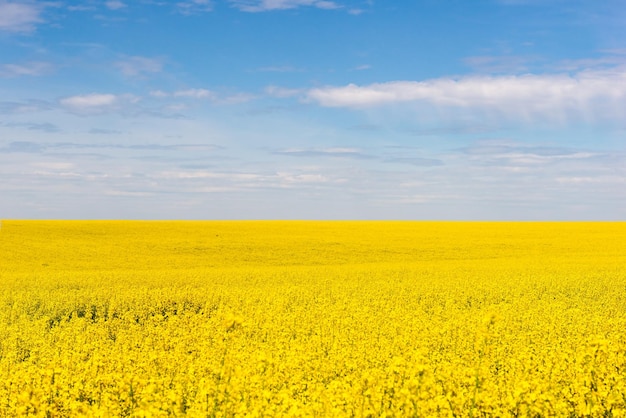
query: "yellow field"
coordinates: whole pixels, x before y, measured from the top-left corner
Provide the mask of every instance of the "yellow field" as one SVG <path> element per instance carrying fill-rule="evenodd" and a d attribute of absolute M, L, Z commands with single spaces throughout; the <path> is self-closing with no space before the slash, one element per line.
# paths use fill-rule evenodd
<path fill-rule="evenodd" d="M 78 415 L 115 416 L 285 416 L 626 416 L 626 223 L 435 223 L 413 222 L 63 222 L 3 221 L 0 235 L 0 416 L 74 416 Z"/>

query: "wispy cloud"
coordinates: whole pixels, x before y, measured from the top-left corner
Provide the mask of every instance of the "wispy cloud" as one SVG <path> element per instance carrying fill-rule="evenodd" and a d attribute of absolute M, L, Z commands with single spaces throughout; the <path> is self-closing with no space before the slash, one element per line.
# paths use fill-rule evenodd
<path fill-rule="evenodd" d="M 14 141 L 0 147 L 0 152 L 23 153 L 45 153 L 49 155 L 61 155 L 65 157 L 76 155 L 76 151 L 86 151 L 123 150 L 127 159 L 128 153 L 134 151 L 140 154 L 146 151 L 163 152 L 171 153 L 173 151 L 180 152 L 209 153 L 219 149 L 217 145 L 202 143 L 185 143 L 172 145 L 151 143 L 143 144 L 127 144 L 104 142 L 90 142 L 86 143 L 64 142 L 52 142 Z M 113 131 L 109 132 L 94 132 L 89 133 L 115 134 L 120 132 Z M 36 127 L 37 124 L 19 124 L 24 126 L 29 125 Z M 53 125 L 49 124 L 51 128 L 57 128 Z"/>
<path fill-rule="evenodd" d="M 463 62 L 468 66 L 474 70 L 483 73 L 500 73 L 517 74 L 527 72 L 531 63 L 537 61 L 538 58 L 534 57 L 508 55 L 502 56 L 494 56 L 484 55 L 482 56 L 472 56 L 464 58 Z"/>
<path fill-rule="evenodd" d="M 362 14 L 365 13 L 365 10 L 361 8 L 352 8 L 348 10 L 348 13 L 352 15 L 357 16 Z"/>
<path fill-rule="evenodd" d="M 15 114 L 30 113 L 50 110 L 54 108 L 54 105 L 49 102 L 41 100 L 28 100 L 21 102 L 14 102 L 8 101 L 4 102 L 0 102 L 0 114 Z"/>
<path fill-rule="evenodd" d="M 110 0 L 105 2 L 105 5 L 108 9 L 113 10 L 117 10 L 122 9 L 127 7 L 127 5 L 121 1 L 117 0 Z"/>
<path fill-rule="evenodd" d="M 329 10 L 342 8 L 342 6 L 335 2 L 323 0 L 231 0 L 231 4 L 235 7 L 244 12 L 260 12 L 278 10 L 292 9 L 304 6 L 312 7 Z"/>
<path fill-rule="evenodd" d="M 345 158 L 368 159 L 372 159 L 374 157 L 364 153 L 360 150 L 355 148 L 341 148 L 335 147 L 333 148 L 314 148 L 308 149 L 292 148 L 276 151 L 274 151 L 274 154 L 281 155 L 299 157 L 315 158 L 322 157 Z"/>
<path fill-rule="evenodd" d="M 247 190 L 264 189 L 287 189 L 305 187 L 314 189 L 327 187 L 345 182 L 343 178 L 312 170 L 299 170 L 268 172 L 212 171 L 206 170 L 187 170 L 183 171 L 166 171 L 156 174 L 154 177 L 175 182 L 188 191 L 200 193 L 231 192 L 239 192 Z"/>
<path fill-rule="evenodd" d="M 620 185 L 623 187 L 626 183 L 626 176 L 614 175 L 603 175 L 594 177 L 588 176 L 579 176 L 557 177 L 556 180 L 557 183 L 569 185 Z"/>
<path fill-rule="evenodd" d="M 97 7 L 94 5 L 86 5 L 82 4 L 84 5 L 71 5 L 67 6 L 67 10 L 74 12 L 80 12 L 97 10 Z"/>
<path fill-rule="evenodd" d="M 110 94 L 97 94 L 93 94 L 68 97 L 60 100 L 60 104 L 69 108 L 84 109 L 100 108 L 114 105 L 118 100 L 117 96 Z"/>
<path fill-rule="evenodd" d="M 122 132 L 117 130 L 101 128 L 93 128 L 88 131 L 88 133 L 96 135 L 117 135 L 122 134 Z"/>
<path fill-rule="evenodd" d="M 330 148 L 293 148 L 275 151 L 272 153 L 278 155 L 296 157 L 310 158 L 318 160 L 321 158 L 344 159 L 365 160 L 376 160 L 383 163 L 390 164 L 406 164 L 418 167 L 434 167 L 444 165 L 443 161 L 439 159 L 415 156 L 405 153 L 401 156 L 376 153 L 369 153 L 357 148 L 346 148 L 332 147 Z"/>
<path fill-rule="evenodd" d="M 547 120 L 561 122 L 582 119 L 587 121 L 612 119 L 621 120 L 626 109 L 626 70 L 618 67 L 611 70 L 583 71 L 575 74 L 504 76 L 476 76 L 457 78 L 442 78 L 423 81 L 398 81 L 360 86 L 354 84 L 338 87 L 327 87 L 311 89 L 306 93 L 306 98 L 323 106 L 362 109 L 398 104 L 417 103 L 425 103 L 436 106 L 441 109 L 448 108 L 487 113 L 497 116 L 527 120 Z"/>
<path fill-rule="evenodd" d="M 179 217 L 206 217 L 209 207 L 211 217 L 259 217 L 258 208 L 265 208 L 264 217 L 380 218 L 529 219 L 597 217 L 593 205 L 610 205 L 605 218 L 620 217 L 619 209 L 625 201 L 626 156 L 593 153 L 581 148 L 527 144 L 510 140 L 481 141 L 459 149 L 423 154 L 426 150 L 405 147 L 401 149 L 375 148 L 368 151 L 376 159 L 360 161 L 350 154 L 366 153 L 359 148 L 309 148 L 287 149 L 294 158 L 274 159 L 271 164 L 258 164 L 235 158 L 228 162 L 229 150 L 205 144 L 118 143 L 90 138 L 83 144 L 42 141 L 16 141 L 0 145 L 0 177 L 7 180 L 0 185 L 4 192 L 18 196 L 26 190 L 48 198 L 61 195 L 67 200 L 70 189 L 93 214 L 106 201 L 106 210 L 122 210 L 106 196 L 125 197 L 123 210 L 127 212 L 129 203 L 138 202 L 147 210 L 143 216 L 165 216 L 172 211 Z M 572 213 L 572 207 L 590 202 L 585 211 Z M 328 157 L 312 156 L 311 162 L 303 158 L 307 152 L 321 153 Z M 59 202 L 59 215 L 70 209 L 68 202 Z M 161 201 L 175 201 L 176 205 L 164 209 Z M 252 212 L 237 212 L 238 208 L 256 206 Z M 188 202 L 189 206 L 181 207 L 180 201 Z M 175 194 L 177 199 L 162 199 Z M 288 204 L 289 210 L 279 212 Z M 344 158 L 354 158 L 347 164 Z M 333 154 L 346 156 L 334 158 Z"/>
<path fill-rule="evenodd" d="M 99 114 L 122 110 L 125 105 L 137 103 L 140 99 L 132 95 L 125 95 L 105 94 L 91 93 L 93 94 L 71 96 L 63 98 L 59 100 L 59 105 L 63 108 L 73 113 L 83 115 Z"/>
<path fill-rule="evenodd" d="M 41 2 L 21 1 L 19 2 L 0 0 L 0 31 L 19 32 L 30 32 L 34 30 L 36 25 L 43 22 L 41 15 L 42 11 Z"/>
<path fill-rule="evenodd" d="M 439 159 L 430 158 L 414 157 L 393 157 L 382 160 L 388 163 L 403 164 L 407 164 L 418 167 L 433 167 L 440 166 L 444 165 L 443 161 Z"/>
<path fill-rule="evenodd" d="M 23 128 L 34 131 L 40 131 L 48 133 L 55 133 L 60 131 L 59 127 L 51 123 L 19 122 L 21 123 L 14 122 L 9 123 L 0 124 L 0 126 L 11 127 Z"/>
<path fill-rule="evenodd" d="M 132 77 L 138 76 L 150 73 L 158 73 L 162 71 L 163 67 L 163 59 L 159 58 L 151 58 L 140 56 L 132 56 L 123 60 L 117 61 L 115 65 L 125 76 Z"/>
<path fill-rule="evenodd" d="M 459 153 L 454 157 L 462 160 L 474 167 L 511 173 L 524 173 L 530 176 L 550 175 L 552 181 L 558 176 L 563 177 L 567 172 L 584 173 L 588 176 L 606 175 L 605 171 L 616 173 L 614 168 L 623 164 L 623 158 L 616 153 L 610 154 L 583 149 L 560 146 L 533 145 L 504 140 L 486 140 L 477 142 L 468 147 L 455 151 Z"/>
<path fill-rule="evenodd" d="M 235 104 L 247 102 L 254 99 L 256 96 L 247 93 L 221 94 L 212 90 L 201 88 L 192 88 L 188 89 L 183 89 L 170 92 L 159 90 L 150 91 L 150 96 L 161 99 L 173 98 L 176 99 L 190 99 L 205 100 L 217 104 Z"/>
<path fill-rule="evenodd" d="M 180 90 L 176 91 L 171 94 L 172 97 L 179 97 L 199 99 L 204 99 L 217 100 L 217 94 L 211 90 L 203 89 L 188 89 L 186 90 Z"/>
<path fill-rule="evenodd" d="M 188 15 L 200 13 L 205 12 L 209 12 L 213 10 L 213 3 L 209 0 L 190 0 L 186 1 L 182 1 L 175 4 L 181 14 Z"/>
<path fill-rule="evenodd" d="M 0 152 L 5 153 L 37 153 L 41 152 L 43 148 L 38 144 L 33 142 L 27 141 L 15 141 L 5 145 L 7 146 L 0 147 Z"/>
<path fill-rule="evenodd" d="M 266 94 L 272 97 L 280 98 L 284 98 L 295 97 L 305 93 L 305 90 L 301 89 L 295 89 L 285 88 L 277 86 L 269 86 L 264 89 Z"/>
<path fill-rule="evenodd" d="M 626 55 L 621 54 L 617 51 L 613 51 L 612 54 L 594 58 L 575 59 L 565 60 L 561 61 L 554 66 L 557 70 L 566 71 L 597 70 L 601 70 L 619 67 L 626 68 Z"/>
<path fill-rule="evenodd" d="M 52 71 L 53 65 L 47 62 L 34 61 L 20 64 L 15 64 L 13 63 L 0 65 L 0 77 L 4 77 L 11 78 L 9 77 L 32 76 L 40 76 Z"/>

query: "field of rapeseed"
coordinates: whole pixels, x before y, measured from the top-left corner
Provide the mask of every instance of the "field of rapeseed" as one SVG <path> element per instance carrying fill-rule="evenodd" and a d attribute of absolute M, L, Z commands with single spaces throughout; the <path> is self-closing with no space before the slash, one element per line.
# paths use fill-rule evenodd
<path fill-rule="evenodd" d="M 626 223 L 249 222 L 67 222 L 3 221 L 0 235 L 0 417 L 37 416 L 395 416 L 626 416 Z"/>

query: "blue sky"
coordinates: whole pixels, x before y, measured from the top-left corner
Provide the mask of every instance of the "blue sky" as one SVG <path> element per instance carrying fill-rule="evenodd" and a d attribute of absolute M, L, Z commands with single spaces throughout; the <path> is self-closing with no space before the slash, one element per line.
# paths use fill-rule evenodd
<path fill-rule="evenodd" d="M 375 219 L 624 220 L 626 216 L 626 3 L 622 0 L 433 0 L 411 1 L 351 0 L 158 0 L 0 1 L 0 218 L 73 219 Z"/>

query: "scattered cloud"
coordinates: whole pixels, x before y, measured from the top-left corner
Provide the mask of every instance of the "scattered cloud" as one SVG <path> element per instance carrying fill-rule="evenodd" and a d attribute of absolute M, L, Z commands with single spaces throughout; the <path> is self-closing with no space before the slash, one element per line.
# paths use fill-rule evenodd
<path fill-rule="evenodd" d="M 127 5 L 121 1 L 117 0 L 110 0 L 105 2 L 105 5 L 108 9 L 113 10 L 117 10 L 122 9 L 127 7 Z"/>
<path fill-rule="evenodd" d="M 117 101 L 117 97 L 112 94 L 88 94 L 90 95 L 74 96 L 68 97 L 60 100 L 60 104 L 64 106 L 76 108 L 93 108 L 113 105 Z"/>
<path fill-rule="evenodd" d="M 498 166 L 513 171 L 532 171 L 538 167 L 559 164 L 569 164 L 579 162 L 584 162 L 589 165 L 597 165 L 600 160 L 604 160 L 610 156 L 606 154 L 582 149 L 570 148 L 558 146 L 532 145 L 503 140 L 487 140 L 478 142 L 460 150 L 469 160 L 484 166 Z"/>
<path fill-rule="evenodd" d="M 384 159 L 384 162 L 390 163 L 401 164 L 407 164 L 418 167 L 433 167 L 440 166 L 444 165 L 443 161 L 439 159 L 428 158 L 414 157 L 394 157 Z"/>
<path fill-rule="evenodd" d="M 573 59 L 561 61 L 554 66 L 556 70 L 575 72 L 579 71 L 600 70 L 614 68 L 626 68 L 626 56 L 615 52 L 611 55 L 606 55 L 601 57 L 580 59 Z"/>
<path fill-rule="evenodd" d="M 497 129 L 497 126 L 488 125 L 481 121 L 476 123 L 447 123 L 446 126 L 403 129 L 402 131 L 415 136 L 433 136 L 456 135 L 470 135 L 483 134 Z"/>
<path fill-rule="evenodd" d="M 357 16 L 362 14 L 365 13 L 365 10 L 360 8 L 352 8 L 348 10 L 348 12 L 349 14 Z"/>
<path fill-rule="evenodd" d="M 345 182 L 345 179 L 316 171 L 310 170 L 302 170 L 267 172 L 254 172 L 194 170 L 187 170 L 183 171 L 166 171 L 159 173 L 154 177 L 175 182 L 188 191 L 193 191 L 201 193 L 228 192 L 239 192 L 258 189 L 283 189 L 298 188 L 305 186 L 314 188 L 323 187 Z"/>
<path fill-rule="evenodd" d="M 170 96 L 170 94 L 165 92 L 161 90 L 154 90 L 149 92 L 150 96 L 157 98 L 165 98 Z"/>
<path fill-rule="evenodd" d="M 282 98 L 286 98 L 299 96 L 305 92 L 303 89 L 295 89 L 285 88 L 277 86 L 269 86 L 265 88 L 265 93 L 271 97 Z"/>
<path fill-rule="evenodd" d="M 185 90 L 181 90 L 173 92 L 172 95 L 174 97 L 178 97 L 199 99 L 203 99 L 216 100 L 217 96 L 215 92 L 205 89 L 189 89 Z"/>
<path fill-rule="evenodd" d="M 209 0 L 190 0 L 186 1 L 183 1 L 176 3 L 177 8 L 180 13 L 185 15 L 189 15 L 206 12 L 209 12 L 213 10 L 213 3 Z"/>
<path fill-rule="evenodd" d="M 580 176 L 558 177 L 556 178 L 556 182 L 561 184 L 576 185 L 598 185 L 607 184 L 626 185 L 626 175 L 622 176 L 616 175 L 603 175 L 601 176 L 592 177 L 586 176 Z"/>
<path fill-rule="evenodd" d="M 373 159 L 374 157 L 364 153 L 360 150 L 355 148 L 333 148 L 307 149 L 292 148 L 288 149 L 276 151 L 273 154 L 281 155 L 299 157 L 331 157 L 365 159 Z"/>
<path fill-rule="evenodd" d="M 333 1 L 319 0 L 230 0 L 232 5 L 238 9 L 245 12 L 262 12 L 267 11 L 292 9 L 304 6 L 312 7 L 329 10 L 340 9 L 342 6 Z"/>
<path fill-rule="evenodd" d="M 54 108 L 54 105 L 46 101 L 40 100 L 29 100 L 22 102 L 0 102 L 0 114 L 15 114 L 30 113 L 50 110 Z"/>
<path fill-rule="evenodd" d="M 353 68 L 354 71 L 361 71 L 368 70 L 372 68 L 372 66 L 368 64 L 362 64 L 364 65 L 359 65 Z"/>
<path fill-rule="evenodd" d="M 17 32 L 30 32 L 34 30 L 36 25 L 43 22 L 41 15 L 42 9 L 41 2 L 27 1 L 21 1 L 17 2 L 13 1 L 0 0 L 0 31 Z"/>
<path fill-rule="evenodd" d="M 55 133 L 60 131 L 59 127 L 53 124 L 49 123 L 33 123 L 35 122 L 21 123 L 13 122 L 9 123 L 0 124 L 0 126 L 11 127 L 23 128 L 34 131 L 40 131 L 48 133 Z"/>
<path fill-rule="evenodd" d="M 137 103 L 140 99 L 132 95 L 125 95 L 103 94 L 94 93 L 92 94 L 71 96 L 60 99 L 59 103 L 61 107 L 73 113 L 82 115 L 99 114 L 122 110 L 124 106 L 131 104 Z"/>
<path fill-rule="evenodd" d="M 51 197 L 60 194 L 67 200 L 68 188 L 81 197 L 82 210 L 97 211 L 104 196 L 127 197 L 121 216 L 133 198 L 139 198 L 146 208 L 145 196 L 154 196 L 145 215 L 154 217 L 177 213 L 179 217 L 259 217 L 258 207 L 267 209 L 263 216 L 278 218 L 287 216 L 311 218 L 366 218 L 543 219 L 582 216 L 570 213 L 573 205 L 592 202 L 584 217 L 590 219 L 598 218 L 593 205 L 611 205 L 602 218 L 619 218 L 619 210 L 625 200 L 626 156 L 600 154 L 585 156 L 589 151 L 578 148 L 527 144 L 510 140 L 487 140 L 474 143 L 467 147 L 421 155 L 425 150 L 415 148 L 390 151 L 389 146 L 368 151 L 375 159 L 370 162 L 317 156 L 310 161 L 295 159 L 275 159 L 271 164 L 255 163 L 232 156 L 235 151 L 204 144 L 114 143 L 89 137 L 83 144 L 54 142 L 48 140 L 0 142 L 0 157 L 5 156 L 0 171 L 6 180 L 3 192 L 17 183 L 14 194 L 29 190 Z M 364 153 L 360 148 L 287 148 L 294 157 L 302 157 L 309 151 L 332 155 Z M 252 212 L 236 212 L 243 201 L 256 207 Z M 177 202 L 165 210 L 157 199 Z M 111 200 L 105 200 L 107 210 L 119 210 Z M 181 198 L 191 202 L 189 207 L 180 209 Z M 326 202 L 323 207 L 308 204 L 319 200 Z M 277 214 L 288 202 L 290 210 Z M 162 199 L 175 195 L 180 199 Z M 60 202 L 60 208 L 69 208 Z"/>
<path fill-rule="evenodd" d="M 250 102 L 256 98 L 256 96 L 252 94 L 244 93 L 235 93 L 237 94 L 232 94 L 218 97 L 218 98 L 215 102 L 218 104 L 232 105 Z"/>
<path fill-rule="evenodd" d="M 126 157 L 128 151 L 165 151 L 169 152 L 173 151 L 188 152 L 212 152 L 221 148 L 215 145 L 203 143 L 186 143 L 169 145 L 152 143 L 142 144 L 126 144 L 103 142 L 90 142 L 86 143 L 66 142 L 52 142 L 14 141 L 0 148 L 0 151 L 9 152 L 17 152 L 42 153 L 46 152 L 50 155 L 75 155 L 69 152 L 84 150 L 122 150 L 126 151 Z M 93 130 L 89 133 L 104 134 L 118 134 L 122 132 L 114 131 L 102 130 L 98 133 Z M 63 154 L 59 154 L 59 151 L 66 152 Z"/>
<path fill-rule="evenodd" d="M 134 77 L 150 73 L 158 73 L 162 71 L 163 67 L 163 59 L 159 58 L 151 58 L 139 56 L 132 56 L 115 63 L 115 65 L 125 76 Z"/>
<path fill-rule="evenodd" d="M 626 69 L 616 68 L 611 70 L 583 71 L 576 74 L 501 76 L 474 76 L 457 78 L 442 78 L 423 81 L 398 81 L 360 86 L 354 84 L 338 87 L 326 87 L 310 89 L 306 94 L 307 99 L 326 107 L 340 107 L 360 109 L 398 104 L 423 103 L 440 108 L 452 108 L 470 111 L 487 113 L 495 116 L 529 121 L 536 120 L 547 120 L 561 122 L 581 119 L 588 121 L 612 119 L 621 120 L 626 109 Z"/>
<path fill-rule="evenodd" d="M 67 6 L 67 10 L 72 11 L 82 12 L 83 11 L 92 11 L 98 9 L 93 5 L 69 5 L 71 6 Z"/>
<path fill-rule="evenodd" d="M 408 155 L 406 153 L 402 156 L 382 155 L 379 153 L 368 153 L 356 148 L 336 148 L 294 148 L 274 151 L 273 154 L 286 156 L 310 158 L 319 159 L 320 157 L 362 160 L 377 160 L 383 163 L 396 164 L 406 164 L 418 167 L 432 167 L 444 165 L 444 163 L 441 159 L 421 157 Z"/>
<path fill-rule="evenodd" d="M 343 179 L 334 179 L 326 175 L 320 173 L 306 174 L 297 174 L 286 172 L 279 172 L 275 174 L 277 178 L 281 183 L 289 185 L 296 184 L 309 183 L 316 183 L 320 184 L 327 183 L 340 183 L 344 181 Z"/>
<path fill-rule="evenodd" d="M 42 151 L 42 147 L 39 144 L 27 141 L 15 141 L 10 143 L 3 147 L 0 147 L 0 153 L 38 153 Z"/>
<path fill-rule="evenodd" d="M 626 48 L 610 48 L 608 49 L 603 49 L 601 52 L 608 54 L 617 55 L 626 55 Z"/>
<path fill-rule="evenodd" d="M 45 74 L 51 71 L 53 67 L 50 63 L 46 62 L 34 61 L 21 64 L 4 64 L 0 65 L 0 77 L 5 77 L 7 78 L 25 76 L 40 76 Z"/>
<path fill-rule="evenodd" d="M 115 130 L 109 129 L 97 128 L 93 128 L 88 131 L 88 133 L 96 135 L 118 135 L 122 133 L 123 132 Z"/>
<path fill-rule="evenodd" d="M 247 102 L 254 99 L 254 95 L 244 93 L 226 94 L 221 94 L 212 90 L 201 88 L 192 88 L 190 89 L 183 89 L 171 92 L 167 92 L 160 90 L 155 90 L 150 92 L 150 96 L 161 99 L 171 98 L 180 99 L 189 99 L 206 100 L 216 104 L 237 104 Z M 175 105 L 176 107 L 180 107 L 182 105 Z"/>

